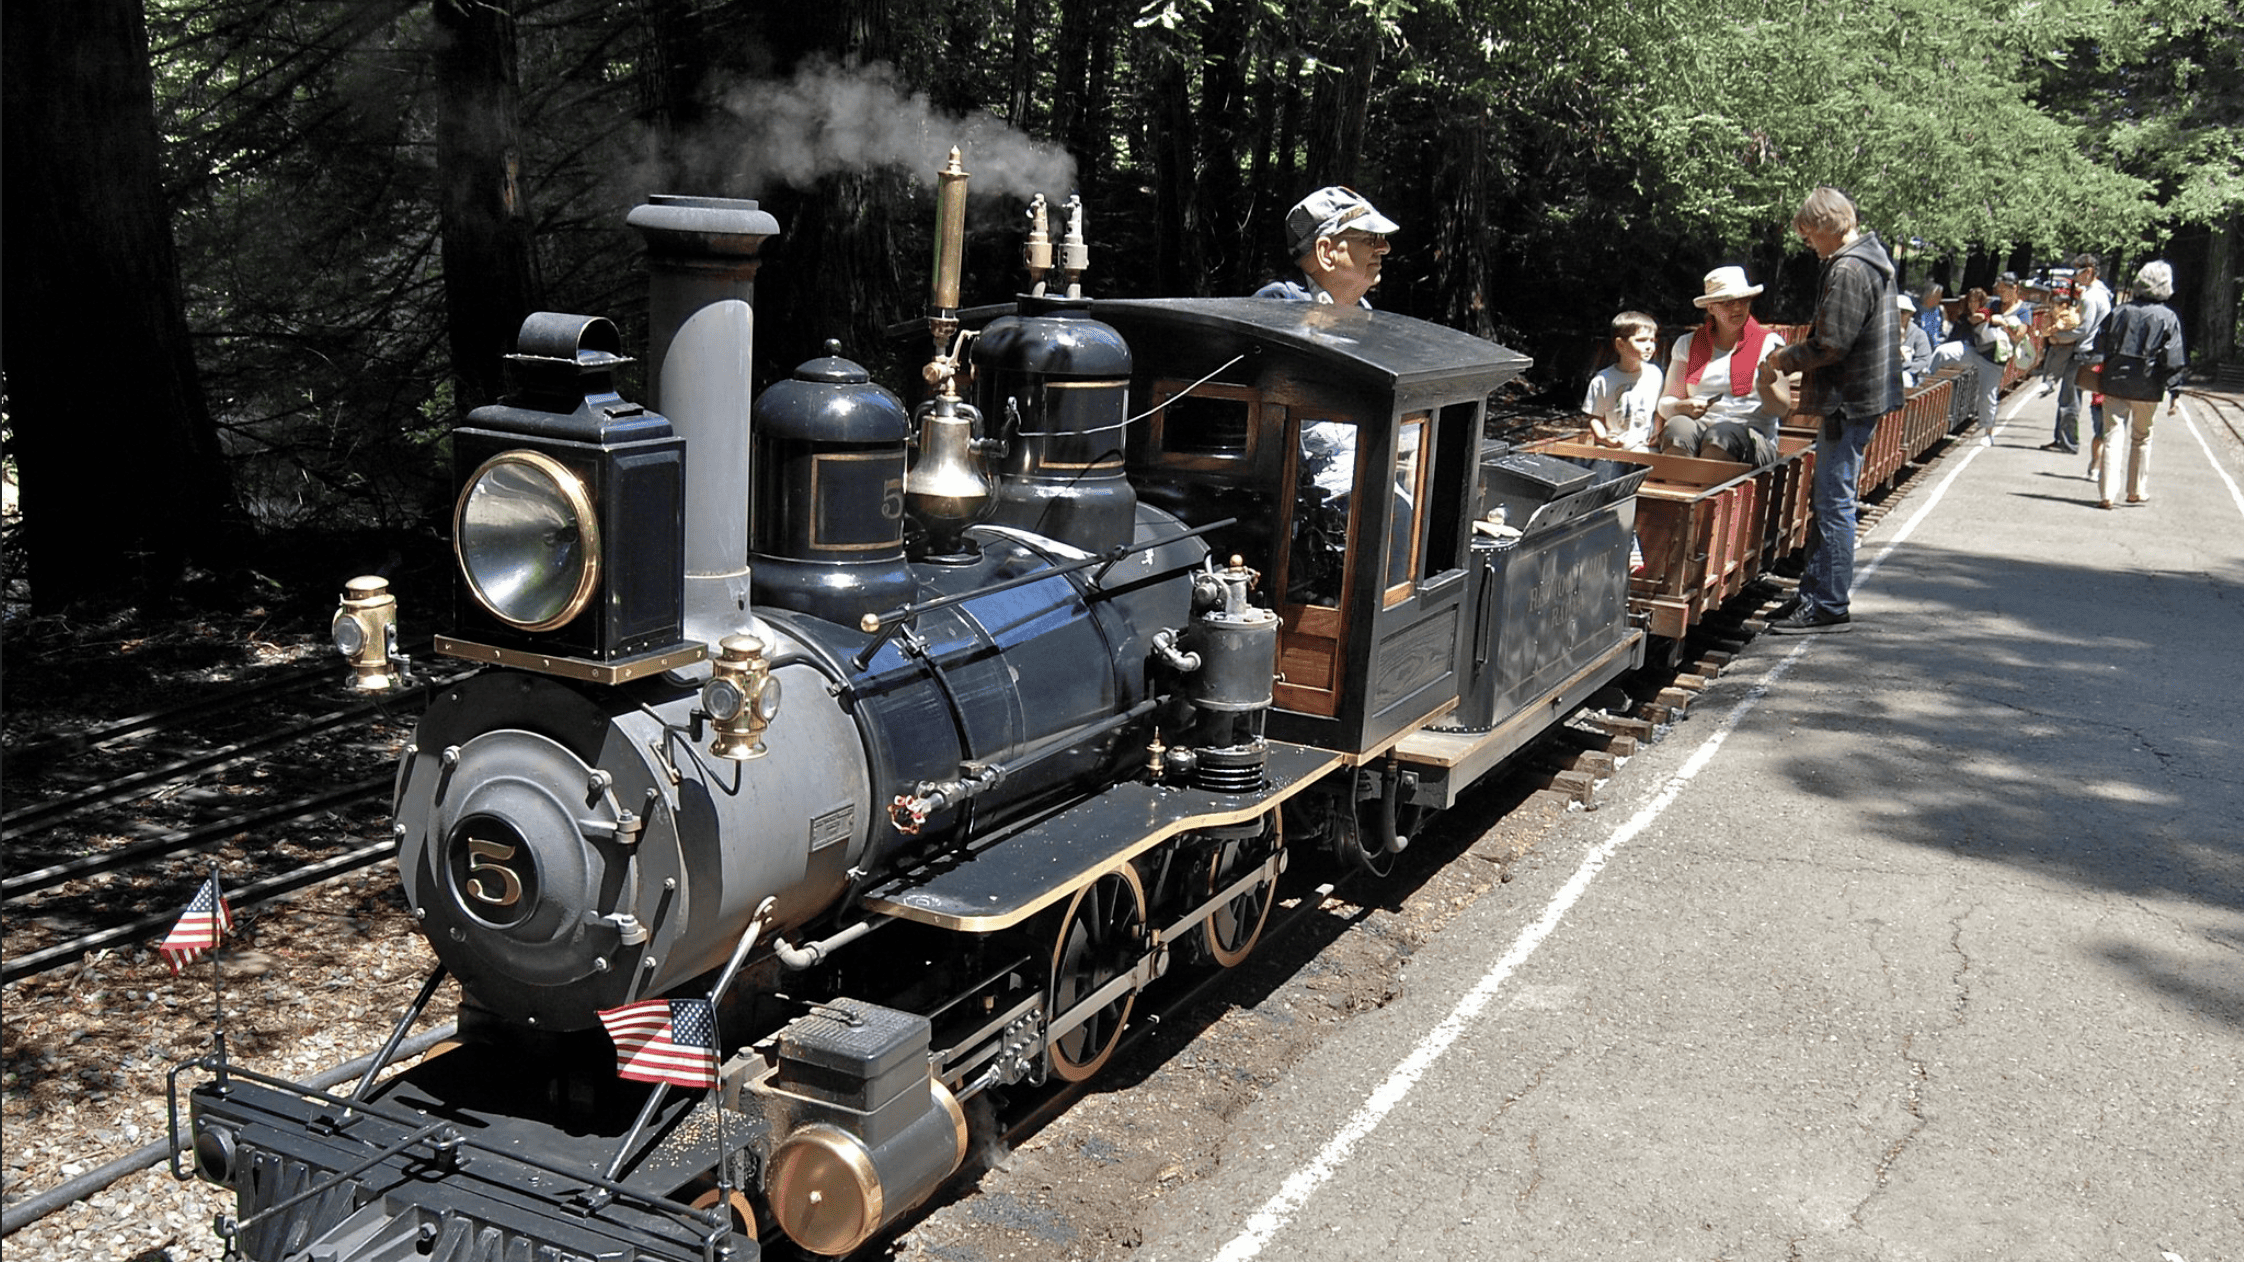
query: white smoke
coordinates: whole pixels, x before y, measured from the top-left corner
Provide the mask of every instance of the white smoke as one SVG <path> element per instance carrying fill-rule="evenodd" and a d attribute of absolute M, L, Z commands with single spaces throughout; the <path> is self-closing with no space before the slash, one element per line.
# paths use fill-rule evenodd
<path fill-rule="evenodd" d="M 724 101 L 735 122 L 724 137 L 726 174 L 740 195 L 753 196 L 776 183 L 805 188 L 826 174 L 898 166 L 931 188 L 952 147 L 960 148 L 975 194 L 1002 193 L 1026 198 L 1041 191 L 1058 200 L 1074 190 L 1074 160 L 1063 148 L 1038 142 L 985 112 L 960 118 L 934 108 L 924 93 L 905 93 L 887 64 L 848 68 L 829 63 L 804 68 L 789 82 L 762 81 L 735 88 Z"/>

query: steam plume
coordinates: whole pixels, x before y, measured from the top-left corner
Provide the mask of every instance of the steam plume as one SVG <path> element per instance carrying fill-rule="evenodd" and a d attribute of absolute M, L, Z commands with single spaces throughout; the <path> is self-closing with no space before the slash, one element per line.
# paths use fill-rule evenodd
<path fill-rule="evenodd" d="M 935 109 L 923 93 L 904 93 L 887 64 L 846 68 L 828 63 L 803 69 L 789 82 L 756 82 L 731 91 L 724 102 L 736 125 L 727 138 L 726 171 L 749 197 L 776 183 L 803 187 L 830 173 L 898 165 L 929 186 L 952 146 L 960 147 L 976 194 L 1003 193 L 1026 197 L 1041 191 L 1059 198 L 1074 190 L 1074 162 L 1064 149 L 1036 141 L 986 113 L 959 118 Z"/>

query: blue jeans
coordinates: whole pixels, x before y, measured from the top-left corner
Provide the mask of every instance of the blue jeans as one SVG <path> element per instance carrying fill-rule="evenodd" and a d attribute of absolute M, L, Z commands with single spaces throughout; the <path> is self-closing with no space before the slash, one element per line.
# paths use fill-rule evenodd
<path fill-rule="evenodd" d="M 2057 398 L 2057 413 L 2053 440 L 2063 446 L 2067 452 L 2076 452 L 2079 446 L 2079 407 L 2083 393 L 2074 380 L 2075 368 L 2069 355 L 2062 371 Z M 2106 429 L 2103 405 L 2092 403 L 2090 407 L 2093 437 L 2101 437 Z"/>
<path fill-rule="evenodd" d="M 1823 417 L 1817 440 L 1817 458 L 1812 496 L 1813 520 L 1799 592 L 1804 610 L 1842 615 L 1849 610 L 1854 560 L 1858 477 L 1867 445 L 1876 427 L 1877 417 L 1856 421 L 1840 412 Z"/>

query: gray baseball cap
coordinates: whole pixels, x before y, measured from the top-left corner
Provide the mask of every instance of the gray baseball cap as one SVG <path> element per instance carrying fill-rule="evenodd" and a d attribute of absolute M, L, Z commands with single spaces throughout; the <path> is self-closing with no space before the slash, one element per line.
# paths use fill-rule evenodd
<path fill-rule="evenodd" d="M 1369 201 L 1353 190 L 1342 186 L 1328 186 L 1310 194 L 1295 205 L 1286 215 L 1287 242 L 1294 256 L 1306 254 L 1319 238 L 1334 236 L 1344 230 L 1353 229 L 1376 234 L 1388 234 L 1400 231 L 1399 225 L 1379 213 Z"/>

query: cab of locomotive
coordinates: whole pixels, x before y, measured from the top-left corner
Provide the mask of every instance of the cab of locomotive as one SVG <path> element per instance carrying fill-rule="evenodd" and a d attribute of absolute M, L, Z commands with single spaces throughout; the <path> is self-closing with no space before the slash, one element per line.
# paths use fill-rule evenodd
<path fill-rule="evenodd" d="M 1368 758 L 1458 702 L 1458 652 L 1468 617 L 1471 526 L 1478 507 L 1478 463 L 1489 395 L 1528 367 L 1528 358 L 1494 343 L 1408 317 L 1325 305 L 1254 299 L 1100 301 L 1093 313 L 1120 331 L 1151 369 L 1138 374 L 1132 392 L 1150 414 L 1131 434 L 1129 462 L 1141 496 L 1195 525 L 1236 517 L 1212 542 L 1260 570 L 1282 620 L 1271 737 Z"/>

